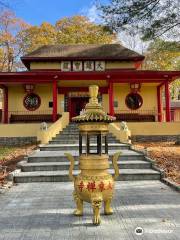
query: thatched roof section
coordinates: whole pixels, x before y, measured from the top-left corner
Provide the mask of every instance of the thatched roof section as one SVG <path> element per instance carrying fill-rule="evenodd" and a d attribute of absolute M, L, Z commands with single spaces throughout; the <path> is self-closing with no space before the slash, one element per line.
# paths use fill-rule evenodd
<path fill-rule="evenodd" d="M 93 58 L 102 59 L 108 59 L 108 58 L 112 59 L 121 60 L 121 59 L 126 60 L 136 58 L 140 58 L 144 59 L 144 56 L 141 55 L 119 44 L 96 44 L 89 45 L 81 44 L 77 44 L 73 45 L 49 45 L 43 46 L 32 52 L 22 57 L 22 61 L 25 58 L 84 58 L 89 59 Z"/>

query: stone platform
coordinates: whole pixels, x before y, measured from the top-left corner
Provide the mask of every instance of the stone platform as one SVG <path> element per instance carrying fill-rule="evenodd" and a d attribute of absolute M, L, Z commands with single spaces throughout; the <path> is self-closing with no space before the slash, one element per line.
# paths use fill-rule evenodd
<path fill-rule="evenodd" d="M 89 206 L 89 204 L 85 204 L 84 217 L 76 217 L 72 215 L 74 208 L 74 204 L 72 196 L 73 184 L 68 182 L 52 183 L 29 183 L 16 185 L 3 194 L 0 194 L 0 240 L 59 240 L 63 239 L 74 240 L 96 240 L 94 239 L 103 240 L 162 240 L 176 240 L 180 239 L 180 194 L 157 180 L 153 181 L 132 181 L 116 182 L 116 194 L 113 203 L 114 215 L 105 217 L 102 213 L 102 223 L 99 227 L 92 226 L 92 210 Z M 135 228 L 140 227 L 144 230 L 143 234 L 139 236 L 135 234 Z"/>

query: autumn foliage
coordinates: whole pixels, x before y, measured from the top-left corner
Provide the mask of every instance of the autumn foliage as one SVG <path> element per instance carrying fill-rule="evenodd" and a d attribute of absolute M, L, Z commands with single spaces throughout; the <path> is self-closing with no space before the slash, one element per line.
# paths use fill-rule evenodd
<path fill-rule="evenodd" d="M 103 26 L 90 22 L 90 20 L 84 16 L 75 16 L 67 18 L 63 18 L 57 21 L 55 25 L 53 25 L 47 22 L 43 22 L 40 26 L 31 26 L 15 16 L 16 15 L 7 9 L 0 14 L 0 71 L 14 71 L 18 70 L 22 67 L 20 64 L 20 56 L 30 52 L 44 45 L 55 44 L 76 44 L 80 43 L 89 44 L 96 44 L 100 43 L 103 44 L 112 43 L 116 38 L 115 34 L 114 34 L 107 28 Z"/>

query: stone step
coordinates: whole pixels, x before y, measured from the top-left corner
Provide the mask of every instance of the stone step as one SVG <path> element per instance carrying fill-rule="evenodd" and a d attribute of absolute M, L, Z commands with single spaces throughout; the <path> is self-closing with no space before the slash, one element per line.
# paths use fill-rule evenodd
<path fill-rule="evenodd" d="M 49 140 L 49 144 L 64 144 L 62 145 L 67 144 L 79 144 L 79 139 L 67 138 L 69 139 L 64 138 L 66 139 L 54 139 L 50 141 Z M 110 144 L 117 143 L 115 144 L 120 143 L 118 140 L 115 140 L 113 139 L 108 141 L 108 145 Z M 90 144 L 96 144 L 97 142 L 97 140 L 92 140 L 91 139 Z M 82 142 L 85 146 L 85 140 L 84 140 Z"/>
<path fill-rule="evenodd" d="M 65 151 L 61 150 L 63 151 L 37 151 L 32 154 L 28 156 L 28 162 L 61 162 L 68 161 L 68 160 L 64 154 Z M 143 154 L 128 150 L 121 150 L 121 155 L 119 159 L 121 161 L 129 161 L 144 160 L 144 156 Z M 75 158 L 75 160 L 78 160 L 79 156 L 77 151 L 72 151 L 66 151 L 72 154 Z M 110 160 L 112 159 L 112 155 L 116 152 L 110 150 L 109 153 L 109 158 Z"/>
<path fill-rule="evenodd" d="M 76 162 L 73 173 L 76 175 L 79 173 L 78 167 L 79 153 L 78 155 L 79 147 L 79 132 L 77 124 L 69 124 L 63 131 L 58 134 L 46 145 L 40 145 L 38 150 L 37 150 L 26 158 L 25 157 L 26 161 L 19 162 L 18 166 L 21 170 L 18 174 L 17 170 L 14 174 L 14 181 L 17 183 L 40 182 L 64 182 L 69 181 L 68 172 L 70 164 L 68 158 L 63 154 L 67 152 L 71 153 L 74 157 Z M 120 169 L 120 175 L 118 179 L 119 181 L 134 180 L 159 180 L 161 176 L 159 172 L 151 169 L 152 164 L 150 162 L 146 161 L 144 155 L 141 153 L 136 152 L 130 149 L 130 145 L 120 143 L 111 133 L 108 134 L 109 150 L 109 158 L 110 168 L 108 171 L 112 174 L 114 174 L 114 169 L 112 169 L 112 165 L 111 161 L 113 156 L 116 151 L 121 151 L 121 155 L 118 160 L 118 165 Z M 96 151 L 96 138 L 94 137 L 91 141 L 91 153 Z M 85 145 L 83 142 L 83 153 L 85 150 Z M 104 150 L 104 143 L 103 145 L 103 152 Z"/>
<path fill-rule="evenodd" d="M 14 182 L 16 183 L 20 183 L 39 182 L 65 182 L 70 181 L 68 175 L 68 171 L 64 170 L 65 171 L 44 171 L 28 172 L 24 172 L 14 173 Z M 148 169 L 123 169 L 120 171 L 120 175 L 117 180 L 119 181 L 138 180 L 159 180 L 160 178 L 160 173 L 154 170 Z M 110 174 L 114 174 L 114 170 L 109 170 Z M 76 175 L 80 172 L 76 170 L 74 172 L 75 176 Z"/>
<path fill-rule="evenodd" d="M 79 129 L 77 128 L 66 128 L 64 129 L 62 130 L 64 131 L 60 131 L 60 133 L 65 132 L 70 132 L 68 131 L 77 132 L 79 133 Z"/>
<path fill-rule="evenodd" d="M 67 136 L 59 135 L 61 136 L 53 137 L 52 140 L 79 140 L 79 135 L 74 136 L 68 135 L 70 136 L 66 135 Z M 108 137 L 108 142 L 113 140 L 114 141 L 120 141 L 118 140 L 114 137 L 110 136 L 112 137 Z M 96 141 L 97 141 L 97 138 L 92 138 L 89 140 Z M 103 140 L 104 142 L 104 139 Z"/>
<path fill-rule="evenodd" d="M 20 167 L 21 169 L 21 171 L 24 172 L 43 171 L 54 171 L 65 170 L 69 170 L 70 164 L 68 161 L 64 162 L 47 162 L 31 163 L 24 161 L 23 161 L 18 164 L 19 169 Z M 150 162 L 142 161 L 118 161 L 119 170 L 120 169 L 148 169 L 151 167 L 151 163 Z M 76 160 L 74 169 L 77 170 L 78 168 L 78 163 Z M 108 163 L 110 163 L 110 167 L 111 169 L 113 168 L 111 162 Z"/>
<path fill-rule="evenodd" d="M 75 136 L 78 135 L 79 137 L 79 130 L 76 131 L 72 130 L 62 130 L 64 131 L 57 133 L 59 134 L 56 134 L 57 137 L 62 135 L 66 136 L 67 135 L 71 135 Z M 109 138 L 110 136 L 114 136 L 110 133 L 108 133 Z"/>
<path fill-rule="evenodd" d="M 63 131 L 57 134 L 56 136 L 58 137 L 59 136 L 63 136 L 61 135 L 65 136 L 68 135 L 66 136 L 72 135 L 73 136 L 77 136 L 75 135 L 79 136 L 79 131 L 75 131 L 67 130 L 69 131 L 64 130 Z"/>
<path fill-rule="evenodd" d="M 62 139 L 66 138 L 67 139 L 72 138 L 79 139 L 79 134 L 75 134 L 70 132 L 71 133 L 67 133 L 63 134 L 65 133 L 59 134 L 57 134 L 54 138 L 53 136 L 52 140 L 58 139 Z M 108 141 L 110 139 L 116 139 L 116 137 L 111 135 L 109 135 L 108 137 Z M 91 135 L 91 139 L 96 139 L 98 138 L 94 136 L 92 137 Z"/>
<path fill-rule="evenodd" d="M 46 145 L 40 145 L 39 147 L 41 152 L 42 151 L 57 151 L 62 150 L 66 151 L 71 150 L 77 150 L 78 152 L 79 146 L 78 144 L 48 144 Z M 130 146 L 126 144 L 116 143 L 112 143 L 114 144 L 109 144 L 109 149 L 119 151 L 117 150 L 128 149 L 130 148 Z M 97 148 L 96 144 L 92 144 L 90 148 L 91 150 L 92 148 L 92 150 Z M 85 149 L 85 145 L 83 145 L 83 149 Z M 103 144 L 103 148 L 104 150 L 104 146 Z"/>
<path fill-rule="evenodd" d="M 78 139 L 79 138 L 79 134 L 73 134 L 70 132 L 71 133 L 63 134 L 65 133 L 59 134 L 57 134 L 54 138 L 53 136 L 52 140 L 56 139 L 73 138 Z M 117 139 L 112 135 L 108 135 L 108 140 L 111 139 Z M 96 137 L 91 138 L 93 137 L 90 138 L 92 139 L 96 139 Z"/>
<path fill-rule="evenodd" d="M 63 139 L 65 140 L 61 139 L 60 140 L 58 139 L 56 140 L 49 141 L 49 144 L 74 144 L 78 143 L 79 145 L 79 139 Z M 119 141 L 117 140 L 109 140 L 108 143 L 119 143 Z M 94 141 L 91 141 L 91 143 L 95 144 L 96 143 L 95 139 Z"/>
<path fill-rule="evenodd" d="M 62 130 L 70 130 L 75 131 L 79 131 L 79 129 L 76 125 L 76 127 L 72 126 L 68 127 L 70 126 L 67 127 Z"/>

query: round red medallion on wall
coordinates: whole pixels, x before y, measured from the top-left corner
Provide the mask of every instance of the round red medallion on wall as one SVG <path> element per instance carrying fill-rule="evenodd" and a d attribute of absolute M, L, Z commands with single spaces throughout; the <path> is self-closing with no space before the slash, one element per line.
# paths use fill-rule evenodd
<path fill-rule="evenodd" d="M 141 96 L 137 93 L 131 93 L 127 95 L 125 101 L 126 104 L 128 108 L 132 110 L 136 110 L 140 108 L 142 106 L 143 102 L 143 100 Z"/>
<path fill-rule="evenodd" d="M 41 104 L 41 100 L 39 96 L 37 94 L 33 93 L 31 93 L 27 94 L 24 98 L 24 99 L 23 103 L 25 108 L 30 111 L 34 111 L 38 109 L 39 108 Z"/>

